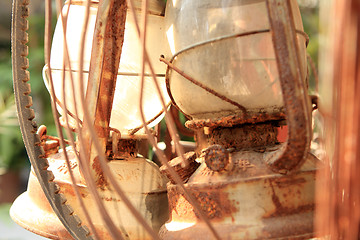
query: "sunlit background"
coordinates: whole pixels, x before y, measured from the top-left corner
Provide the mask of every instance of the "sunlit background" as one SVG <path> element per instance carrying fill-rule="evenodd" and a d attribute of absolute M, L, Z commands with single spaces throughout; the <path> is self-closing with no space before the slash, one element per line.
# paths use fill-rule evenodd
<path fill-rule="evenodd" d="M 23 144 L 18 124 L 14 102 L 12 83 L 11 56 L 11 36 L 10 32 L 11 20 L 11 0 L 2 0 L 0 3 L 0 240 L 11 239 L 44 239 L 23 229 L 15 224 L 9 217 L 9 209 L 12 203 L 18 195 L 26 190 L 26 187 L 30 166 Z M 29 59 L 30 65 L 29 69 L 30 73 L 33 102 L 36 115 L 36 122 L 47 126 L 50 134 L 55 132 L 53 126 L 48 93 L 43 84 L 41 73 L 44 63 L 43 57 L 44 15 L 44 0 L 30 0 L 30 6 L 29 29 Z M 308 52 L 317 66 L 319 39 L 318 35 L 319 15 L 319 0 L 298 0 L 301 9 L 305 31 L 310 36 L 310 42 L 308 48 Z M 311 89 L 315 89 L 315 81 L 311 78 L 310 85 Z"/>

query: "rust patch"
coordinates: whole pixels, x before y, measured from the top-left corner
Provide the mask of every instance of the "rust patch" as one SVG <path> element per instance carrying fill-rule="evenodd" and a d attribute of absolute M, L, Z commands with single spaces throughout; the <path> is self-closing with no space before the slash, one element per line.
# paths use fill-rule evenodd
<path fill-rule="evenodd" d="M 97 177 L 96 181 L 96 185 L 100 187 L 101 188 L 105 188 L 103 187 L 108 186 L 108 182 L 107 182 L 103 173 L 99 158 L 100 157 L 95 157 L 94 161 L 93 162 L 92 167 L 95 172 Z"/>
<path fill-rule="evenodd" d="M 286 188 L 301 184 L 306 183 L 306 180 L 303 178 L 280 178 L 273 180 L 273 184 L 274 183 L 280 188 Z"/>
<path fill-rule="evenodd" d="M 247 124 L 235 126 L 230 128 L 228 127 L 218 127 L 210 130 L 208 134 L 206 135 L 208 144 L 210 145 L 219 144 L 223 146 L 228 149 L 230 148 L 234 148 L 234 150 L 237 150 L 253 148 L 265 146 L 274 145 L 277 143 L 277 129 L 274 123 L 268 122 L 269 123 L 257 124 Z"/>
<path fill-rule="evenodd" d="M 60 145 L 61 144 L 57 141 L 53 140 L 47 140 L 49 141 L 44 140 L 43 142 L 42 140 L 40 145 L 42 146 L 45 153 L 44 156 L 46 158 L 53 154 L 58 153 Z"/>
<path fill-rule="evenodd" d="M 263 122 L 284 120 L 286 116 L 283 108 L 279 108 L 276 112 L 268 113 L 264 111 L 260 111 L 256 113 L 248 113 L 247 115 L 239 114 L 230 115 L 225 117 L 215 119 L 196 119 L 190 120 L 185 123 L 185 126 L 191 129 L 197 129 L 205 127 L 211 127 L 209 128 L 220 127 L 232 127 L 237 125 L 246 124 L 263 123 Z"/>
<path fill-rule="evenodd" d="M 264 217 L 266 218 L 279 217 L 293 215 L 307 212 L 314 211 L 315 207 L 315 203 L 314 202 L 310 204 L 302 205 L 297 207 L 291 208 L 283 206 L 278 196 L 275 191 L 273 184 L 273 180 L 269 180 L 269 184 L 271 188 L 272 192 L 272 196 L 271 197 L 272 201 L 275 206 L 275 212 L 272 213 Z M 286 195 L 282 195 L 286 198 L 291 198 L 291 196 Z M 287 184 L 291 182 L 292 181 L 287 181 Z M 304 181 L 300 181 L 300 183 L 304 183 Z M 279 183 L 279 180 L 274 182 Z M 292 183 L 292 185 L 293 185 L 297 183 Z M 292 182 L 297 182 L 296 180 Z M 296 179 L 299 180 L 303 180 L 301 179 Z M 288 187 L 290 187 L 289 184 Z"/>
<path fill-rule="evenodd" d="M 95 128 L 99 137 L 102 138 L 107 138 L 110 132 L 109 125 L 117 77 L 118 68 L 120 60 L 124 38 L 127 5 L 125 0 L 111 2 L 110 10 L 106 26 L 104 41 L 104 56 L 101 76 L 99 88 L 99 93 L 97 101 L 95 119 Z"/>
<path fill-rule="evenodd" d="M 229 152 L 221 145 L 215 144 L 203 150 L 201 157 L 204 157 L 205 161 L 206 164 L 208 168 L 214 171 L 218 171 L 219 172 L 225 170 L 225 169 L 229 164 Z"/>
<path fill-rule="evenodd" d="M 62 165 L 58 167 L 59 172 L 62 172 L 63 174 L 67 174 L 69 170 L 66 164 L 67 163 L 63 163 Z M 73 171 L 78 165 L 76 161 L 70 161 L 70 167 Z"/>
<path fill-rule="evenodd" d="M 227 193 L 215 191 L 210 191 L 208 192 L 203 192 L 195 193 L 195 197 L 199 200 L 201 208 L 206 214 L 209 219 L 214 220 L 221 220 L 227 216 L 231 217 L 233 212 L 237 212 L 237 208 L 233 206 L 233 202 L 229 200 L 228 195 Z"/>
<path fill-rule="evenodd" d="M 96 25 L 94 37 L 95 39 L 93 46 L 89 72 L 89 80 L 86 92 L 86 100 L 92 109 L 89 109 L 90 114 L 94 118 L 93 122 L 84 122 L 83 130 L 86 134 L 88 126 L 93 124 L 96 132 L 97 138 L 101 146 L 101 151 L 106 154 L 106 146 L 110 132 L 109 126 L 117 77 L 118 70 L 124 37 L 127 5 L 125 0 L 119 0 L 115 1 L 110 1 L 108 10 L 102 9 L 103 12 L 99 10 L 97 14 L 97 20 L 101 14 L 107 14 L 105 25 L 105 32 L 102 36 L 100 26 Z M 103 187 L 107 184 L 100 165 L 98 158 L 88 160 L 95 173 L 96 179 L 96 183 Z M 93 142 L 97 139 L 89 139 L 89 141 L 85 141 L 85 151 L 90 152 L 90 157 L 94 151 Z"/>
<path fill-rule="evenodd" d="M 113 137 L 106 147 L 106 154 L 109 159 L 122 159 L 130 157 L 134 157 L 137 155 L 139 146 L 139 141 L 134 139 L 118 139 Z"/>
<path fill-rule="evenodd" d="M 60 181 L 56 181 L 60 188 L 59 194 L 60 192 L 66 196 L 71 196 L 71 198 L 76 199 L 77 197 L 76 193 L 75 195 L 74 187 L 72 184 L 66 183 Z M 89 194 L 86 188 L 82 186 L 77 185 L 76 187 L 79 191 L 80 194 L 82 198 L 86 198 L 88 195 Z"/>
<path fill-rule="evenodd" d="M 60 146 L 60 139 L 53 137 L 47 135 L 47 127 L 44 125 L 42 125 L 38 128 L 37 133 L 41 141 L 35 144 L 38 145 L 42 146 L 44 151 L 44 155 L 41 157 L 47 158 L 51 155 L 52 155 L 59 152 L 58 151 Z"/>
<path fill-rule="evenodd" d="M 228 193 L 225 192 L 218 189 L 213 189 L 210 187 L 205 189 L 194 187 L 187 188 L 192 194 L 199 204 L 201 209 L 206 216 L 208 218 L 213 221 L 222 221 L 224 218 L 229 217 L 233 218 L 232 214 L 238 211 L 234 204 L 234 202 L 229 199 Z M 190 221 L 195 219 L 200 220 L 198 213 L 194 210 L 193 206 L 189 203 L 186 197 L 178 187 L 173 185 L 168 188 L 169 204 L 169 208 L 172 215 L 172 220 L 183 220 Z"/>
<path fill-rule="evenodd" d="M 184 157 L 187 161 L 189 163 L 187 167 L 182 167 L 182 162 L 183 162 L 181 157 L 177 157 L 173 159 L 169 162 L 169 164 L 178 174 L 183 182 L 186 182 L 191 175 L 195 172 L 195 170 L 199 167 L 200 163 L 196 162 L 196 153 L 194 152 L 188 152 L 184 154 Z M 171 183 L 175 184 L 175 181 L 165 165 L 160 167 L 160 169 L 161 173 L 167 176 L 171 182 Z"/>

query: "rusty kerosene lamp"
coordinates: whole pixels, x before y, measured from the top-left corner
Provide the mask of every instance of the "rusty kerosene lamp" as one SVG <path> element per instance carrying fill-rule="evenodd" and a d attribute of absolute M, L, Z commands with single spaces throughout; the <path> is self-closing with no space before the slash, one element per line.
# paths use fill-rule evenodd
<path fill-rule="evenodd" d="M 168 186 L 170 220 L 161 228 L 160 235 L 163 239 L 249 239 L 306 239 L 313 235 L 314 189 L 317 158 L 308 153 L 311 136 L 311 105 L 307 92 L 306 65 L 306 51 L 307 37 L 304 33 L 299 9 L 296 0 L 250 0 L 218 1 L 168 0 L 166 10 L 167 36 L 173 56 L 170 62 L 163 60 L 168 65 L 167 84 L 169 94 L 174 104 L 191 119 L 185 125 L 196 132 L 198 147 L 197 152 L 186 154 L 192 168 L 181 168 L 179 159 L 173 159 L 171 163 L 182 174 L 186 188 L 200 205 L 200 209 L 195 208 L 179 186 L 173 181 Z M 288 140 L 280 144 L 277 139 L 277 127 L 285 124 L 288 128 Z M 211 224 L 211 228 L 200 218 L 199 210 L 203 213 Z M 162 168 L 164 172 L 168 172 L 167 168 Z"/>
<path fill-rule="evenodd" d="M 53 91 L 52 99 L 56 98 L 58 112 L 62 115 L 62 126 L 67 130 L 72 129 L 78 134 L 83 134 L 74 145 L 69 144 L 66 148 L 59 151 L 59 141 L 48 141 L 45 127 L 40 127 L 38 131 L 49 165 L 48 169 L 54 174 L 54 181 L 59 187 L 58 191 L 66 197 L 66 202 L 88 226 L 93 225 L 92 233 L 99 239 L 117 238 L 116 232 L 127 239 L 152 239 L 151 235 L 144 228 L 143 224 L 135 217 L 123 198 L 115 192 L 116 187 L 109 177 L 100 166 L 99 157 L 93 142 L 98 141 L 106 158 L 108 167 L 115 179 L 115 183 L 119 185 L 131 203 L 148 225 L 157 233 L 162 224 L 168 219 L 166 188 L 167 179 L 161 174 L 156 164 L 138 155 L 138 146 L 146 137 L 138 108 L 140 85 L 140 62 L 141 50 L 139 46 L 138 36 L 131 10 L 127 10 L 126 18 L 121 13 L 122 9 L 117 9 L 110 4 L 117 1 L 97 1 L 91 0 L 85 45 L 81 45 L 86 9 L 86 1 L 74 1 L 65 3 L 62 15 L 67 15 L 66 34 L 64 34 L 63 17 L 59 17 L 53 39 L 50 62 L 44 67 L 44 79 L 50 93 Z M 29 230 L 46 237 L 66 239 L 71 237 L 52 210 L 33 171 L 29 178 L 28 190 L 17 199 L 11 209 L 11 216 L 18 223 Z M 157 59 L 162 54 L 166 54 L 166 40 L 163 31 L 164 19 L 163 15 L 165 4 L 161 1 L 150 1 L 150 13 L 148 19 L 148 40 L 151 57 Z M 154 92 L 155 86 L 152 82 L 152 77 L 147 68 L 145 78 L 144 101 L 144 113 L 147 123 L 154 125 L 161 120 L 163 108 L 158 97 Z M 104 81 L 114 72 L 107 72 L 106 68 L 115 69 L 116 84 L 110 89 L 111 83 L 105 87 L 108 94 L 97 88 L 100 81 Z M 154 67 L 157 79 L 161 82 L 165 94 L 165 66 L 159 62 Z M 90 160 L 89 164 L 92 180 L 85 175 L 85 165 L 79 160 L 79 156 Z M 112 37 L 122 31 L 120 35 L 113 37 L 117 41 L 123 33 L 123 43 L 112 43 L 109 49 L 104 41 L 112 41 Z M 105 24 L 118 24 L 120 30 L 112 26 L 118 32 L 107 34 Z M 88 125 L 94 124 L 97 135 L 95 139 L 85 130 Z M 79 51 L 84 48 L 83 69 L 79 67 Z M 95 116 L 91 123 L 86 121 L 85 109 Z M 86 108 L 81 104 L 82 92 L 86 90 Z M 90 181 L 94 181 L 98 197 L 93 198 L 94 192 L 91 188 Z M 105 210 L 113 223 L 104 221 Z M 107 59 L 120 53 L 117 62 Z M 135 1 L 137 9 L 141 9 L 141 1 Z M 78 188 L 79 194 L 73 189 L 73 183 Z M 115 230 L 108 231 L 111 225 L 115 225 Z M 88 157 L 84 154 L 87 150 L 91 151 Z M 104 119 L 97 119 L 102 117 L 108 108 Z M 68 169 L 67 158 L 72 169 Z M 106 20 L 107 16 L 117 19 Z M 68 173 L 72 170 L 73 176 Z"/>

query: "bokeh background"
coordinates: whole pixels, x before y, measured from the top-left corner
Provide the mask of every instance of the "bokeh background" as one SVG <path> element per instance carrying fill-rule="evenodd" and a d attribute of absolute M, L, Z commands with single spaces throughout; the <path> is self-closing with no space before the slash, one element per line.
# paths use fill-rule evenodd
<path fill-rule="evenodd" d="M 15 224 L 9 216 L 9 209 L 12 203 L 18 195 L 26 190 L 26 188 L 30 166 L 22 140 L 19 128 L 14 101 L 12 82 L 11 49 L 11 0 L 1 0 L 0 3 L 0 240 L 14 239 L 44 239 L 23 229 Z M 44 35 L 44 0 L 30 0 L 29 35 L 29 68 L 31 83 L 33 102 L 33 107 L 36 113 L 36 121 L 38 125 L 43 124 L 47 126 L 50 133 L 55 133 L 55 129 L 53 123 L 50 102 L 48 93 L 43 83 L 41 74 L 44 63 L 43 37 Z M 308 48 L 308 52 L 317 67 L 319 40 L 319 0 L 298 0 L 301 9 L 305 31 L 310 36 L 310 42 Z M 315 80 L 311 76 L 310 83 L 311 91 L 315 90 Z"/>

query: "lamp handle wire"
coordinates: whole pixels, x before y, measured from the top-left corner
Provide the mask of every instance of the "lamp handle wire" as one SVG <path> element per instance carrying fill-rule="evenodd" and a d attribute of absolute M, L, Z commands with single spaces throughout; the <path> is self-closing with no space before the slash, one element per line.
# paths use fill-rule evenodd
<path fill-rule="evenodd" d="M 269 167 L 275 172 L 285 174 L 298 168 L 304 161 L 310 148 L 311 134 L 311 106 L 304 79 L 305 73 L 302 71 L 298 43 L 296 35 L 295 24 L 292 15 L 291 5 L 289 0 L 267 0 L 267 6 L 272 36 L 276 58 L 283 97 L 285 107 L 286 119 L 288 127 L 288 138 L 287 142 L 283 144 L 279 150 L 267 156 L 265 160 Z"/>

